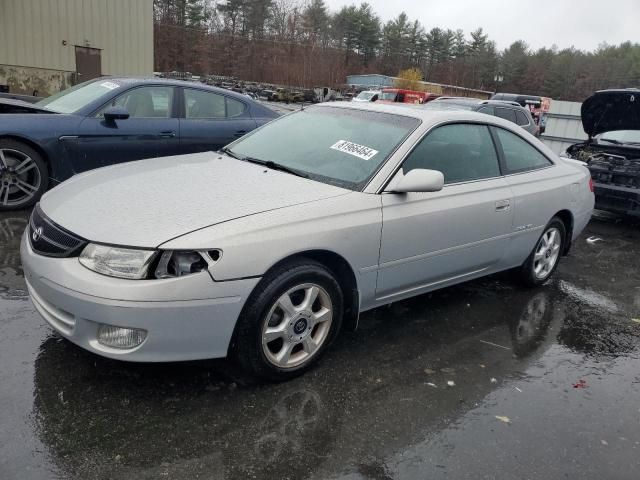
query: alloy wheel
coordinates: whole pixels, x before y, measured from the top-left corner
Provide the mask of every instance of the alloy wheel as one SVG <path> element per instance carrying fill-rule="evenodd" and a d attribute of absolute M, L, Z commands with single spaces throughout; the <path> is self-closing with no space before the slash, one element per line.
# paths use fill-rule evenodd
<path fill-rule="evenodd" d="M 33 158 L 23 152 L 12 149 L 5 148 L 0 150 L 0 205 L 5 206 L 20 206 L 29 202 L 39 192 L 42 182 L 42 176 L 37 164 Z"/>
<path fill-rule="evenodd" d="M 333 318 L 333 308 L 331 297 L 322 286 L 312 283 L 305 283 L 291 288 L 281 295 L 272 306 L 263 322 L 262 333 L 262 346 L 263 352 L 268 361 L 279 368 L 292 368 L 300 366 L 310 360 L 321 348 L 328 338 Z"/>
<path fill-rule="evenodd" d="M 533 259 L 534 265 L 534 273 L 537 279 L 542 280 L 549 276 L 553 270 L 559 258 L 562 241 L 562 234 L 558 228 L 552 227 L 545 231 L 536 247 Z"/>

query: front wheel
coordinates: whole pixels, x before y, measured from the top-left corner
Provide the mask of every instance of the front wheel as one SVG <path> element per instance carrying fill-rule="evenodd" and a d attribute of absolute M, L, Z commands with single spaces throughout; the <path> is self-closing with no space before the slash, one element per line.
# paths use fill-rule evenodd
<path fill-rule="evenodd" d="M 39 153 L 27 145 L 11 139 L 0 139 L 0 211 L 7 210 L 14 210 L 29 207 L 36 203 L 46 190 L 48 183 L 48 173 L 46 165 Z"/>
<path fill-rule="evenodd" d="M 538 286 L 544 283 L 549 279 L 556 269 L 565 246 L 566 238 L 566 228 L 563 222 L 558 217 L 554 217 L 546 227 L 535 247 L 521 268 L 521 277 L 525 284 L 532 286 Z"/>
<path fill-rule="evenodd" d="M 332 272 L 321 264 L 309 259 L 300 259 L 282 265 L 265 276 L 248 300 L 238 321 L 238 328 L 233 350 L 234 356 L 246 372 L 256 376 L 275 381 L 287 380 L 301 374 L 317 362 L 340 329 L 343 313 L 343 296 L 339 285 Z"/>

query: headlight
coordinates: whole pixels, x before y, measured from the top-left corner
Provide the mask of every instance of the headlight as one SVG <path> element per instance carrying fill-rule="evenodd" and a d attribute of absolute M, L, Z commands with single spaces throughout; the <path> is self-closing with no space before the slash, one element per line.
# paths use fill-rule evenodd
<path fill-rule="evenodd" d="M 213 250 L 200 252 L 194 251 L 166 251 L 162 252 L 154 250 L 132 249 L 93 244 L 89 244 L 81 254 L 79 260 L 82 265 L 91 270 L 109 276 L 128 279 L 159 279 L 180 277 L 206 270 L 209 266 L 219 260 L 222 253 L 218 250 Z"/>
<path fill-rule="evenodd" d="M 128 279 L 142 279 L 147 277 L 149 267 L 158 252 L 152 250 L 130 249 L 93 244 L 89 244 L 82 252 L 79 258 L 80 263 L 90 270 L 109 276 Z"/>
<path fill-rule="evenodd" d="M 216 250 L 207 252 L 185 251 L 167 251 L 163 252 L 157 264 L 155 271 L 155 278 L 168 278 L 179 277 L 203 271 L 211 264 L 217 261 L 220 257 L 220 252 Z"/>

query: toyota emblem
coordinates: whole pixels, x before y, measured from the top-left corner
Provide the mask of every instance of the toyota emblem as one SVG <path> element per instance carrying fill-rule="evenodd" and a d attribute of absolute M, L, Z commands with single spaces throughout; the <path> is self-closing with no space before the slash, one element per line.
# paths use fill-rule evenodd
<path fill-rule="evenodd" d="M 37 227 L 32 233 L 32 239 L 35 243 L 36 242 L 41 238 L 43 230 L 42 227 Z"/>

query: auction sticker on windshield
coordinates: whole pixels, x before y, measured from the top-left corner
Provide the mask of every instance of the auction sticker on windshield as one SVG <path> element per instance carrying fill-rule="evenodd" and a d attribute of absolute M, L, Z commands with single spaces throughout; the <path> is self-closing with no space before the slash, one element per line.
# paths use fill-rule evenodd
<path fill-rule="evenodd" d="M 119 85 L 115 83 L 107 81 L 102 83 L 99 85 L 110 90 L 116 89 L 119 88 Z"/>
<path fill-rule="evenodd" d="M 330 147 L 330 148 L 359 158 L 365 160 L 369 160 L 373 158 L 378 153 L 378 151 L 368 147 L 344 140 L 340 140 Z"/>

